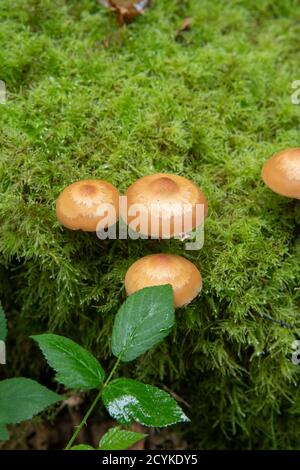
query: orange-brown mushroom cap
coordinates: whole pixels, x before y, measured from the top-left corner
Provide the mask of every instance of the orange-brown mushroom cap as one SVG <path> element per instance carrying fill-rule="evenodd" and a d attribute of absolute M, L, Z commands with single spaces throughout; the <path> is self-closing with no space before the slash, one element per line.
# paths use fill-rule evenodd
<path fill-rule="evenodd" d="M 98 223 L 105 220 L 105 224 L 102 228 L 106 228 L 117 222 L 119 209 L 119 191 L 111 184 L 102 180 L 82 180 L 74 183 L 65 188 L 59 196 L 56 203 L 56 212 L 59 222 L 64 226 L 72 230 L 92 231 L 96 231 Z M 114 213 L 107 224 L 107 211 L 105 214 L 105 209 L 109 205 L 114 209 Z"/>
<path fill-rule="evenodd" d="M 128 270 L 125 277 L 125 288 L 128 295 L 129 295 L 145 287 L 168 284 L 172 285 L 174 296 L 174 301 L 175 307 L 181 307 L 188 304 L 201 292 L 202 286 L 202 278 L 200 273 L 195 265 L 181 256 L 170 254 L 153 254 L 144 257 L 132 264 Z"/>
<path fill-rule="evenodd" d="M 127 190 L 125 194 L 127 198 L 127 222 L 130 227 L 137 215 L 131 210 L 135 207 L 140 206 L 139 215 L 142 215 L 146 221 L 146 225 L 138 227 L 135 231 L 148 236 L 164 238 L 168 238 L 190 232 L 202 223 L 208 208 L 206 198 L 200 189 L 191 181 L 181 176 L 170 174 L 159 173 L 143 177 L 134 182 Z"/>
<path fill-rule="evenodd" d="M 266 161 L 262 169 L 262 179 L 269 188 L 275 192 L 283 196 L 300 199 L 300 148 L 290 148 L 292 149 L 287 149 L 276 154 Z"/>

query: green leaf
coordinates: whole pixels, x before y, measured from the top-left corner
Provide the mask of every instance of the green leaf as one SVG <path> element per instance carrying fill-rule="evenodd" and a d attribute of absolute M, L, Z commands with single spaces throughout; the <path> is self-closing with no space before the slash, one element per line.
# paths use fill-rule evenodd
<path fill-rule="evenodd" d="M 189 420 L 177 403 L 170 395 L 154 386 L 148 385 L 142 383 L 131 379 L 122 378 L 113 380 L 103 391 L 102 398 L 105 405 L 110 415 L 121 424 L 129 424 L 136 421 L 145 426 L 161 427 L 166 426 L 180 422 L 187 422 Z"/>
<path fill-rule="evenodd" d="M 146 434 L 123 430 L 118 426 L 110 429 L 101 439 L 99 443 L 99 450 L 125 450 L 127 449 L 137 442 L 144 439 L 148 435 Z"/>
<path fill-rule="evenodd" d="M 5 425 L 1 423 L 0 424 L 0 441 L 5 441 L 9 439 L 9 435 L 6 425 Z"/>
<path fill-rule="evenodd" d="M 31 418 L 42 411 L 49 406 L 63 399 L 62 397 L 36 382 L 30 379 L 24 378 L 13 378 L 0 381 L 0 423 L 10 424 L 14 424 Z"/>
<path fill-rule="evenodd" d="M 92 446 L 84 444 L 81 444 L 73 446 L 70 450 L 72 451 L 73 450 L 79 451 L 84 450 L 95 450 Z"/>
<path fill-rule="evenodd" d="M 73 341 L 65 337 L 53 334 L 34 335 L 32 337 L 39 345 L 48 363 L 57 373 L 55 379 L 69 388 L 87 390 L 96 388 L 102 383 L 105 376 L 104 370 L 94 356 L 85 349 Z"/>
<path fill-rule="evenodd" d="M 164 285 L 144 288 L 129 296 L 116 315 L 112 337 L 112 351 L 115 356 L 126 362 L 132 361 L 163 340 L 169 334 L 174 322 L 174 304 L 173 291 L 171 285 Z"/>
<path fill-rule="evenodd" d="M 0 302 L 0 339 L 1 341 L 5 341 L 7 333 L 7 325 L 5 316 L 4 311 Z"/>

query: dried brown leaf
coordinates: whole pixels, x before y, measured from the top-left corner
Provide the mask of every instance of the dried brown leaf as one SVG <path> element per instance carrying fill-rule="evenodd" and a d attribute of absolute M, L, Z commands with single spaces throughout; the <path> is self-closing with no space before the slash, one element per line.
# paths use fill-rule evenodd
<path fill-rule="evenodd" d="M 98 0 L 99 3 L 115 12 L 117 16 L 119 24 L 121 25 L 132 22 L 136 17 L 143 14 L 146 8 L 150 7 L 150 0 Z"/>
<path fill-rule="evenodd" d="M 191 29 L 192 21 L 193 23 L 193 19 L 190 15 L 189 17 L 186 17 L 182 22 L 179 29 L 177 30 L 175 38 L 177 40 L 179 40 L 183 38 L 183 34 Z"/>
<path fill-rule="evenodd" d="M 188 17 L 187 17 L 183 20 L 181 25 L 178 31 L 179 32 L 181 32 L 188 31 L 191 27 L 193 20 L 194 19 L 190 16 Z"/>

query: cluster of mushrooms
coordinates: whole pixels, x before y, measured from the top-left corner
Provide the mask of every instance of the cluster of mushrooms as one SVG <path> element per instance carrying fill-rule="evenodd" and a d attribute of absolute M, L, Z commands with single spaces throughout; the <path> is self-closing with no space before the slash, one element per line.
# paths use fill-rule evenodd
<path fill-rule="evenodd" d="M 130 224 L 132 217 L 130 208 L 137 203 L 144 210 L 148 218 L 154 201 L 157 207 L 155 226 L 158 227 L 157 238 L 165 238 L 163 214 L 158 208 L 163 207 L 188 207 L 191 224 L 190 229 L 194 230 L 199 222 L 196 216 L 196 208 L 199 203 L 204 207 L 204 217 L 207 213 L 207 202 L 203 193 L 194 183 L 183 177 L 171 174 L 158 173 L 140 178 L 129 187 L 125 193 L 127 200 L 126 214 L 125 221 Z M 145 287 L 168 284 L 173 287 L 175 308 L 187 305 L 202 291 L 202 277 L 196 266 L 185 258 L 172 254 L 153 254 L 144 257 L 132 264 L 125 275 L 125 288 L 128 295 Z M 120 216 L 119 191 L 111 184 L 104 180 L 79 180 L 65 188 L 59 196 L 56 203 L 56 212 L 59 222 L 69 229 L 96 232 L 100 220 L 99 211 L 99 206 L 109 204 L 115 208 L 115 217 L 110 224 L 115 224 Z M 172 212 L 168 219 L 169 238 L 179 235 L 176 231 L 176 213 Z M 148 233 L 142 233 L 146 235 L 153 235 L 153 218 L 148 220 Z M 177 217 L 182 216 L 182 212 Z"/>
<path fill-rule="evenodd" d="M 128 270 L 125 277 L 125 287 L 127 296 L 145 287 L 168 284 L 173 288 L 175 307 L 183 307 L 190 303 L 202 290 L 202 279 L 199 269 L 192 263 L 179 255 L 158 253 L 146 256 L 133 263 Z M 100 217 L 97 211 L 100 204 L 111 204 L 115 209 L 115 218 L 110 223 L 115 224 L 119 218 L 119 204 L 120 196 L 119 191 L 107 181 L 90 179 L 78 181 L 65 188 L 59 196 L 56 203 L 56 212 L 59 222 L 69 229 L 96 232 Z M 158 206 L 165 204 L 189 204 L 193 209 L 199 204 L 204 205 L 204 218 L 207 214 L 207 201 L 202 191 L 191 181 L 183 177 L 171 174 L 159 173 L 140 178 L 129 187 L 125 193 L 127 200 L 127 223 L 130 223 L 130 207 L 134 204 L 140 204 L 147 210 L 155 200 Z M 284 196 L 300 199 L 300 148 L 293 148 L 279 152 L 266 161 L 262 170 L 262 178 L 266 185 L 275 192 Z M 158 214 L 158 238 L 165 238 L 163 230 L 163 221 Z M 170 236 L 176 236 L 175 223 L 175 214 L 169 216 L 171 228 Z M 192 223 L 190 228 L 194 230 L 197 226 L 194 210 L 192 209 L 191 219 Z M 147 235 L 151 233 L 151 221 L 149 220 L 149 231 Z"/>

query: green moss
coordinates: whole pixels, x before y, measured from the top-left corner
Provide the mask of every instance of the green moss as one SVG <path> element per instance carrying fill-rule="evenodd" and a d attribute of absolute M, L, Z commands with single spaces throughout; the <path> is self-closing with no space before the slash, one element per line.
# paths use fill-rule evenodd
<path fill-rule="evenodd" d="M 147 13 L 128 27 L 117 29 L 115 18 L 93 0 L 2 0 L 0 7 L 0 79 L 6 82 L 8 102 L 0 107 L 1 136 L 0 179 L 0 264 L 1 294 L 6 305 L 10 331 L 9 374 L 22 373 L 37 378 L 45 364 L 27 336 L 49 330 L 71 337 L 92 350 L 99 358 L 109 360 L 109 339 L 115 312 L 124 298 L 123 280 L 127 267 L 139 257 L 157 251 L 170 251 L 184 254 L 201 268 L 205 280 L 202 296 L 185 309 L 177 312 L 177 323 L 172 337 L 154 351 L 124 369 L 140 379 L 159 383 L 163 381 L 191 404 L 192 424 L 181 429 L 194 448 L 300 448 L 300 440 L 297 425 L 300 413 L 299 368 L 291 363 L 291 343 L 300 333 L 300 277 L 299 208 L 295 202 L 272 194 L 261 182 L 260 171 L 263 161 L 276 150 L 290 146 L 299 146 L 299 107 L 291 104 L 291 83 L 299 78 L 299 31 L 300 8 L 296 0 L 193 1 L 159 0 Z M 157 171 L 174 172 L 193 179 L 206 193 L 209 203 L 205 247 L 199 252 L 185 252 L 180 242 L 130 241 L 99 241 L 93 234 L 73 233 L 61 228 L 55 218 L 55 199 L 64 187 L 77 179 L 91 177 L 107 179 L 123 191 L 139 176 Z M 193 16 L 193 27 L 176 41 L 176 32 L 183 18 Z"/>

